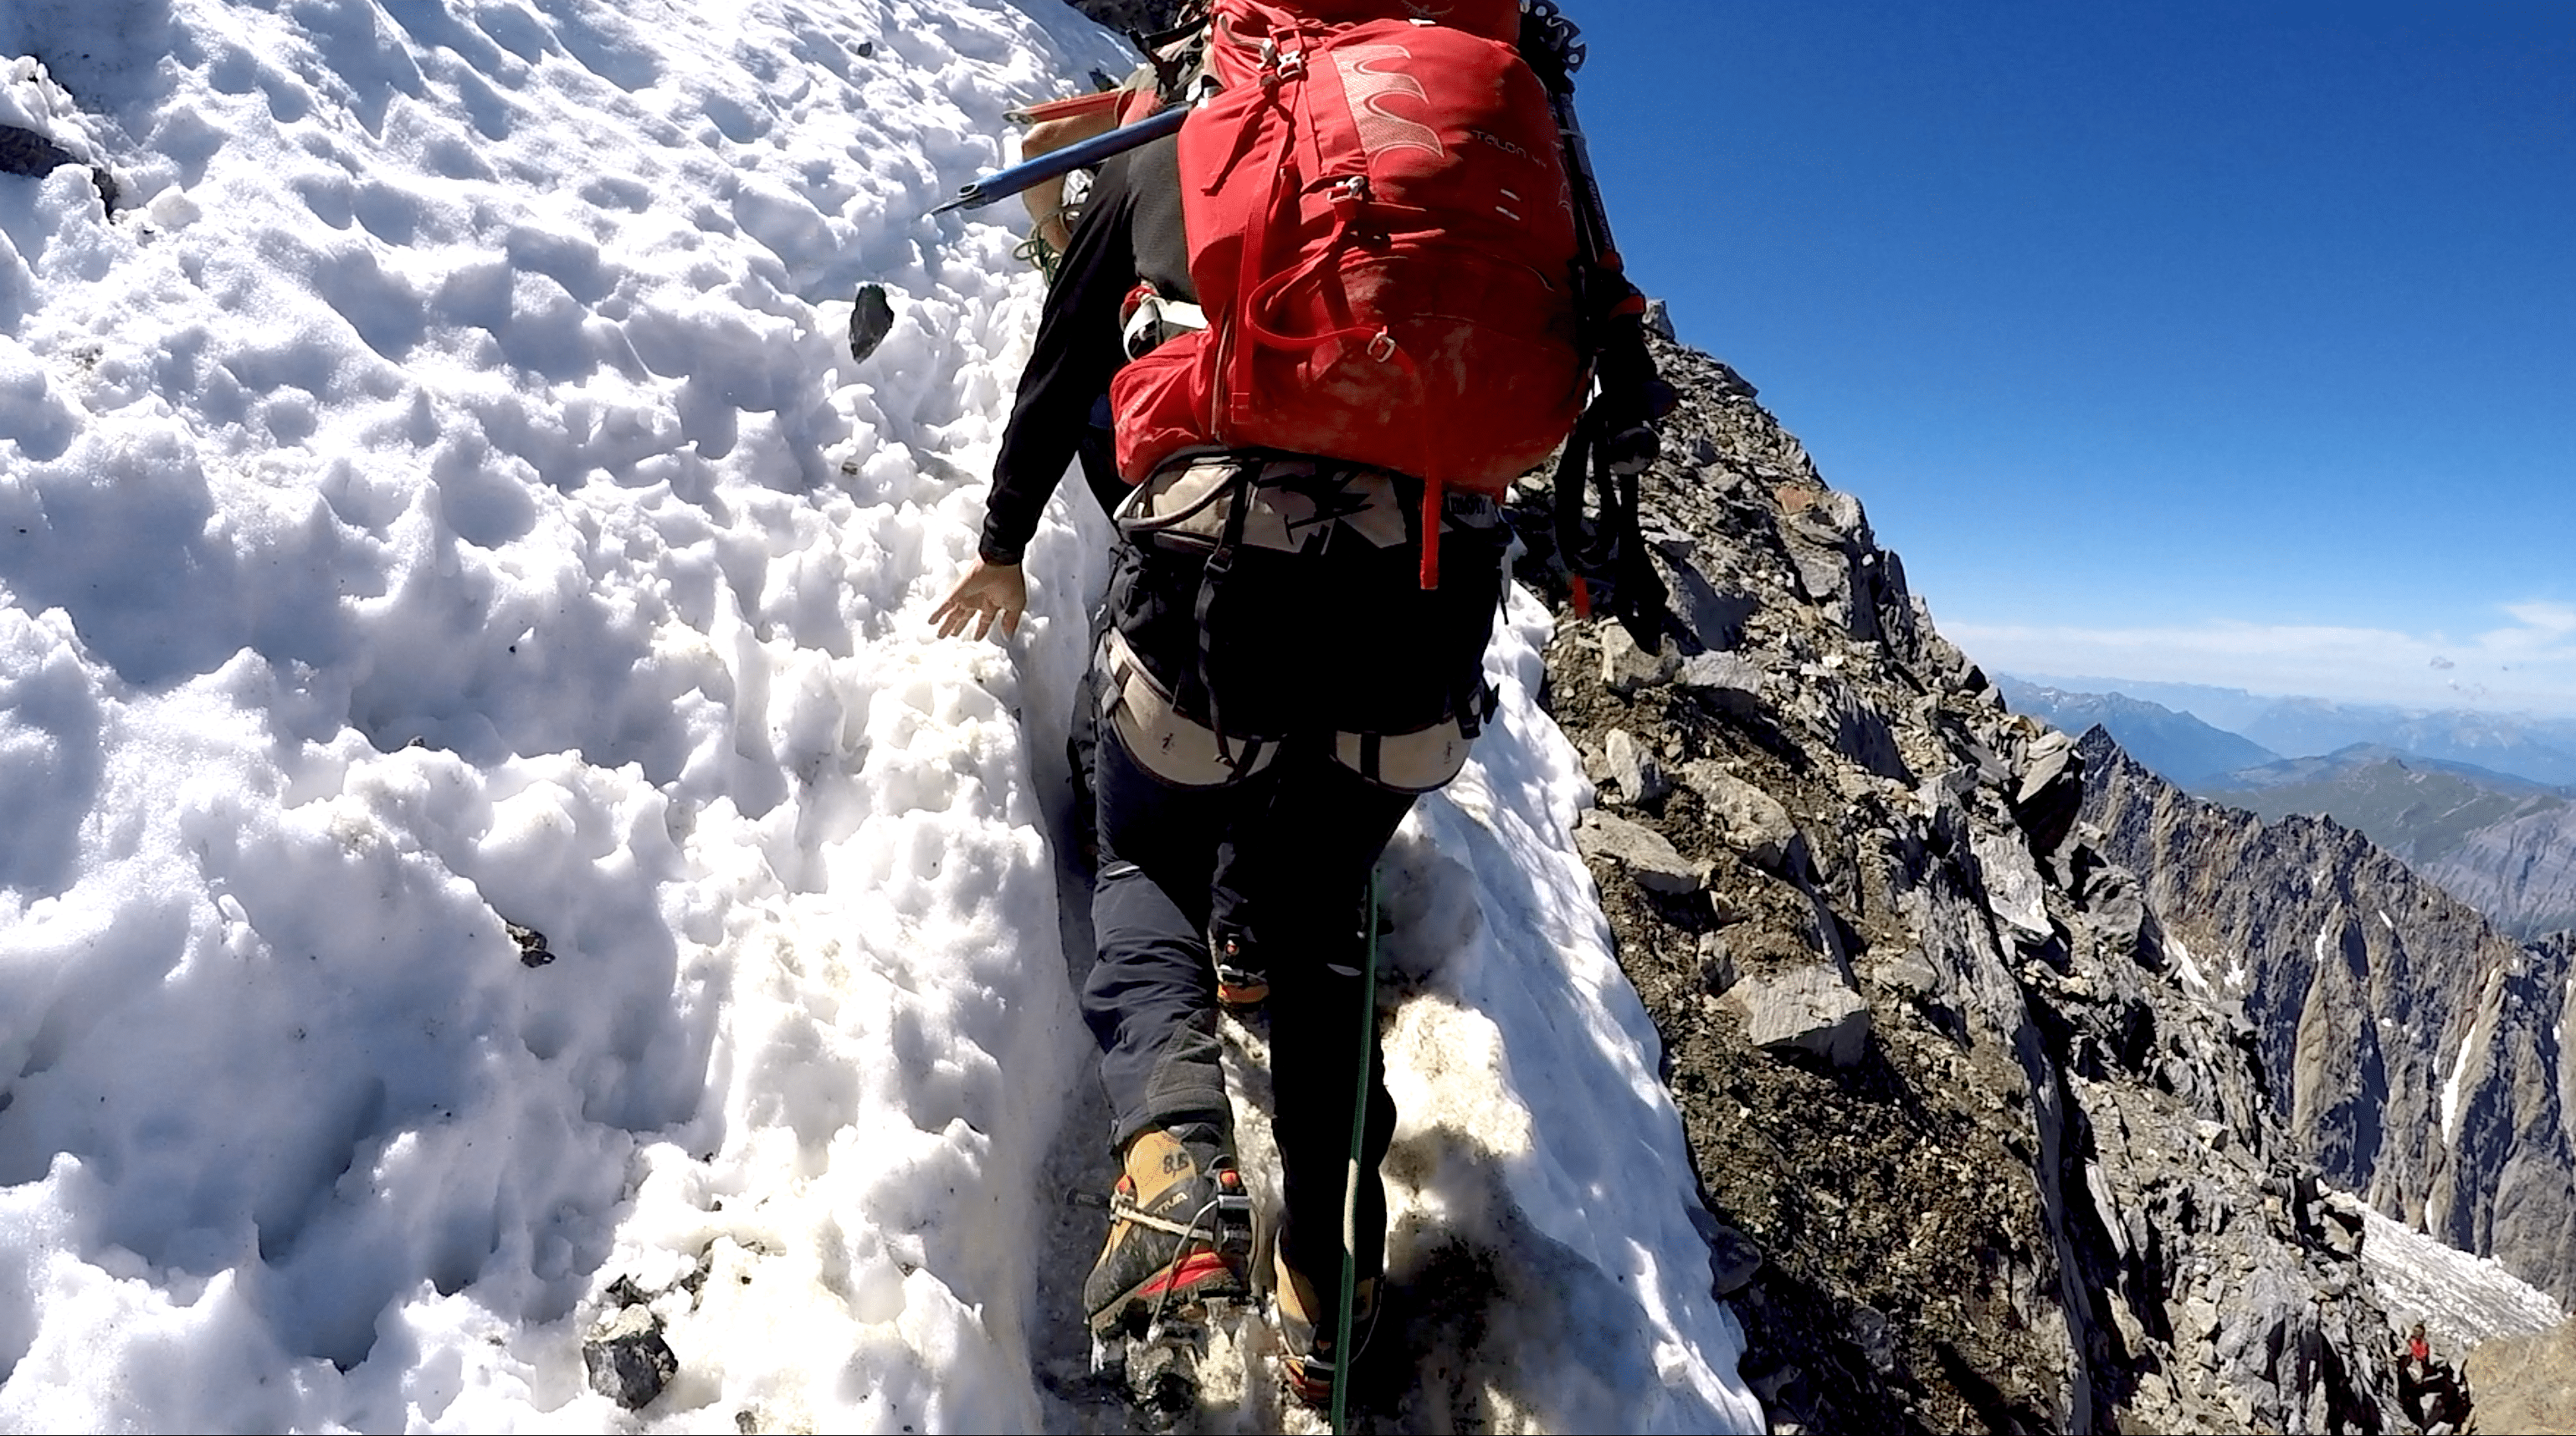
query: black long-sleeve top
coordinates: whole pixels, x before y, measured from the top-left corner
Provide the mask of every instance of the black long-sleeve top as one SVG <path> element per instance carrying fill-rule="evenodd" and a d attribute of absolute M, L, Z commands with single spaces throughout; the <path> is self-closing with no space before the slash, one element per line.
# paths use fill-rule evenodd
<path fill-rule="evenodd" d="M 1074 459 L 1112 377 L 1124 361 L 1120 309 L 1141 278 L 1165 298 L 1194 303 L 1179 185 L 1176 137 L 1165 137 L 1102 165 L 1043 310 L 1036 339 L 997 458 L 980 545 L 981 558 L 993 564 L 1018 564 L 1038 525 L 1043 508 Z"/>

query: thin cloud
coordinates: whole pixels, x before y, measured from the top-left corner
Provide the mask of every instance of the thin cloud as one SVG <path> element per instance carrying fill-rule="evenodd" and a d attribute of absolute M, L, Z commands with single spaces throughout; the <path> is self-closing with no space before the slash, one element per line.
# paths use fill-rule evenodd
<path fill-rule="evenodd" d="M 2555 602 L 2535 601 L 2503 605 L 2503 610 L 2519 621 L 2520 629 L 2498 630 L 2497 635 L 2510 635 L 2524 633 L 2544 634 L 2554 638 L 2563 638 L 2576 633 L 2576 606 Z"/>
<path fill-rule="evenodd" d="M 2378 628 L 2233 622 L 2112 628 L 1943 622 L 1940 629 L 1988 669 L 2100 674 L 2146 681 L 2197 683 L 2266 693 L 2427 706 L 2464 706 L 2576 714 L 2576 605 L 2534 601 L 2499 606 L 2513 622 L 2466 637 Z"/>

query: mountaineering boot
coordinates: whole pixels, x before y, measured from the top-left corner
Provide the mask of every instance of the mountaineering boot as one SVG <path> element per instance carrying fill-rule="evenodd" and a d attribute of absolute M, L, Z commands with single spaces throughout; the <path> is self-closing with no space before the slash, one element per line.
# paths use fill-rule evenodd
<path fill-rule="evenodd" d="M 1220 925 L 1210 930 L 1209 941 L 1217 985 L 1217 999 L 1224 1008 L 1239 1014 L 1261 1006 L 1269 995 L 1269 984 L 1264 961 L 1245 933 Z"/>
<path fill-rule="evenodd" d="M 1211 1301 L 1240 1301 L 1248 1292 L 1246 1276 L 1252 1243 L 1250 1198 L 1234 1159 L 1229 1136 L 1212 1123 L 1193 1123 L 1143 1132 L 1130 1142 L 1111 1202 L 1112 1225 L 1103 1251 L 1084 1287 L 1084 1300 L 1093 1334 L 1104 1338 L 1149 1327 L 1167 1314 L 1193 1314 Z"/>
<path fill-rule="evenodd" d="M 1282 1372 L 1294 1396 L 1306 1405 L 1319 1409 L 1330 1406 L 1337 1364 L 1334 1348 L 1338 1325 L 1338 1286 L 1322 1290 L 1292 1269 L 1281 1254 L 1274 1262 L 1274 1306 L 1282 1355 Z M 1353 1296 L 1352 1344 L 1354 1361 L 1365 1354 L 1378 1314 L 1378 1280 L 1370 1278 L 1358 1281 Z"/>

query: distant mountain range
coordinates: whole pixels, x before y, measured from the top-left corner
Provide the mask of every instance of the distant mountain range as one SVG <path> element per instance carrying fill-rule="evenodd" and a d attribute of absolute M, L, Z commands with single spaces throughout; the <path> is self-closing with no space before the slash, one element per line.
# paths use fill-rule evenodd
<path fill-rule="evenodd" d="M 2131 757 L 2166 779 L 2184 787 L 2234 771 L 2276 762 L 2279 754 L 2236 733 L 2212 725 L 2196 716 L 2120 692 L 2076 692 L 2005 676 L 1998 683 L 2011 709 L 2038 717 L 2072 736 L 2098 725 L 2108 730 Z"/>
<path fill-rule="evenodd" d="M 2007 677 L 1998 681 L 2010 705 L 2074 735 L 2098 724 L 2138 763 L 2197 796 L 2277 821 L 2292 814 L 2326 815 L 2360 832 L 2511 934 L 2526 938 L 2576 927 L 2576 754 L 2576 723 L 2465 712 L 2420 713 L 2312 699 L 2284 699 L 2189 685 L 2131 684 L 2119 691 L 2087 692 Z M 2142 697 L 2133 688 L 2236 717 L 2245 727 L 2235 732 Z"/>
<path fill-rule="evenodd" d="M 2357 745 L 2369 745 L 2480 768 L 2551 785 L 2576 784 L 2576 723 L 2456 710 L 2425 713 L 2341 704 L 2323 699 L 2282 699 L 2238 731 L 2285 755 L 2326 755 Z"/>
<path fill-rule="evenodd" d="M 2378 745 L 2354 745 L 2325 756 L 2287 759 L 2241 769 L 2198 784 L 2195 793 L 2276 820 L 2293 812 L 2328 813 L 2368 835 L 2393 854 L 2412 862 L 2448 847 L 2483 825 L 2566 806 L 2568 791 L 2470 765 L 2430 759 Z"/>
<path fill-rule="evenodd" d="M 2427 711 L 2315 698 L 2271 696 L 2212 686 L 2022 674 L 2005 682 L 2009 702 L 2014 684 L 2074 696 L 2120 697 L 2160 706 L 2244 738 L 2280 756 L 2325 756 L 2356 745 L 2375 745 L 2426 758 L 2468 764 L 2544 784 L 2576 786 L 2576 719 L 2500 714 L 2460 709 Z M 2190 781 L 2169 773 L 2123 739 L 2123 746 L 2140 762 L 2176 781 Z M 2082 729 L 2059 724 L 2071 733 Z"/>
<path fill-rule="evenodd" d="M 2009 681 L 2071 693 L 2123 696 L 2187 713 L 2221 729 L 2242 734 L 2251 723 L 2283 699 L 2232 688 L 2099 677 L 2024 673 L 2010 676 Z"/>
<path fill-rule="evenodd" d="M 2457 897 L 2485 913 L 2501 930 L 2525 939 L 2576 925 L 2576 790 L 2552 787 L 2469 765 L 2429 759 L 2374 745 L 2356 745 L 2324 757 L 2284 760 L 2184 786 L 2198 796 L 2276 821 L 2293 813 L 2323 814 L 2361 832 Z"/>

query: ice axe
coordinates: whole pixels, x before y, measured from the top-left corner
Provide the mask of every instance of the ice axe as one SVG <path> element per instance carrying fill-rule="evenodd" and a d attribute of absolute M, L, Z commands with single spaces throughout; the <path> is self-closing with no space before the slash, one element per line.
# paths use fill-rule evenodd
<path fill-rule="evenodd" d="M 1044 181 L 1099 164 L 1109 158 L 1178 131 L 1191 111 L 1188 105 L 1176 105 L 1109 132 L 986 175 L 962 187 L 956 197 L 932 210 L 934 214 L 982 208 Z"/>

